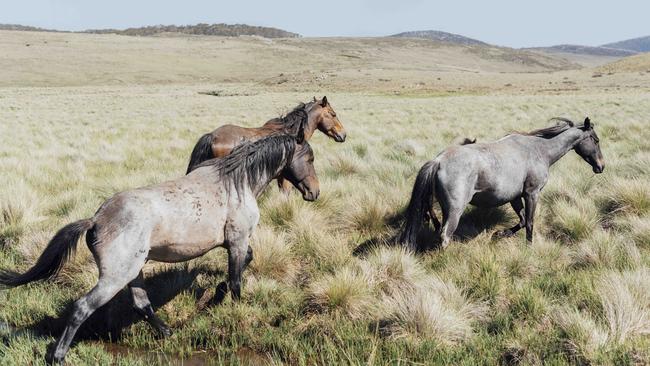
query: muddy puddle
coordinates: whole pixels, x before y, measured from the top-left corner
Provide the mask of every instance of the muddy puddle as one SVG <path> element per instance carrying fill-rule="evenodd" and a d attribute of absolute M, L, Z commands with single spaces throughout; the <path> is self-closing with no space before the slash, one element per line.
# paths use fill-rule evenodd
<path fill-rule="evenodd" d="M 137 358 L 153 365 L 162 364 L 176 366 L 202 366 L 223 364 L 223 360 L 216 351 L 200 351 L 190 355 L 182 357 L 176 355 L 153 351 L 136 349 L 113 343 L 100 343 L 103 348 L 109 353 L 117 357 L 121 357 L 128 356 Z M 236 352 L 236 356 L 240 364 L 245 365 L 270 365 L 269 358 L 263 354 L 246 347 L 242 347 Z"/>

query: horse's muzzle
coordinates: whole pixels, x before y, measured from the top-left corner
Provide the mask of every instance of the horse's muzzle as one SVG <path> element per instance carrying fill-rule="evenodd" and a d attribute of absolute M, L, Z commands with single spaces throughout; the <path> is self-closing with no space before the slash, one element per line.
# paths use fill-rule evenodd
<path fill-rule="evenodd" d="M 594 173 L 599 174 L 603 172 L 604 170 L 604 165 L 600 166 L 597 165 L 593 166 L 593 168 L 592 168 Z"/>
<path fill-rule="evenodd" d="M 333 133 L 333 137 L 335 141 L 341 143 L 345 141 L 346 139 L 346 133 L 344 132 L 338 132 L 334 131 Z"/>
<path fill-rule="evenodd" d="M 318 198 L 320 193 L 319 190 L 314 191 L 316 192 L 309 191 L 305 191 L 305 192 L 303 195 L 303 199 L 306 201 L 314 201 Z"/>

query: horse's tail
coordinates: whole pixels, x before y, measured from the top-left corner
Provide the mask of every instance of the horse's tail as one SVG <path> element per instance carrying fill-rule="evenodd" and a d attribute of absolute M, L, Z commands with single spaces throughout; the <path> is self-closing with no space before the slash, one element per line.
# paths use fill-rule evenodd
<path fill-rule="evenodd" d="M 94 223 L 92 219 L 85 219 L 67 225 L 58 231 L 49 243 L 34 265 L 28 270 L 22 274 L 4 270 L 0 270 L 0 286 L 11 287 L 15 287 L 39 280 L 49 279 L 57 275 L 65 263 L 75 251 L 78 241 L 82 234 L 93 227 Z"/>
<path fill-rule="evenodd" d="M 435 190 L 435 178 L 439 165 L 438 160 L 431 160 L 423 165 L 419 172 L 415 181 L 410 201 L 405 214 L 406 221 L 402 231 L 398 238 L 398 242 L 412 250 L 416 250 L 417 246 L 416 239 L 423 222 L 433 203 L 433 198 Z"/>
<path fill-rule="evenodd" d="M 211 133 L 207 133 L 200 138 L 193 149 L 186 173 L 188 174 L 204 161 L 214 158 L 212 147 L 212 143 L 213 137 Z"/>

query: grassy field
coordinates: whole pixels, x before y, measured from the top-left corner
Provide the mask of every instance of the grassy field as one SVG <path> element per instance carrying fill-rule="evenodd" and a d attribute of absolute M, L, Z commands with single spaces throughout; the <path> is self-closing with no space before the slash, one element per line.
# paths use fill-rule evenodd
<path fill-rule="evenodd" d="M 243 364 L 647 364 L 650 360 L 650 90 L 650 73 L 614 69 L 585 69 L 508 73 L 501 61 L 470 72 L 421 69 L 417 67 L 357 62 L 359 77 L 346 62 L 320 63 L 319 73 L 336 76 L 313 81 L 294 77 L 278 85 L 242 66 L 240 80 L 199 80 L 191 76 L 163 80 L 167 71 L 185 62 L 201 70 L 211 69 L 197 58 L 189 61 L 178 55 L 163 59 L 151 68 L 152 78 L 138 80 L 134 73 L 141 66 L 119 52 L 95 53 L 116 69 L 83 65 L 92 74 L 107 72 L 104 79 L 90 79 L 85 72 L 65 74 L 56 62 L 47 66 L 52 55 L 26 55 L 8 42 L 0 48 L 15 59 L 32 57 L 32 63 L 15 64 L 0 80 L 0 268 L 23 269 L 31 264 L 57 229 L 70 222 L 91 216 L 102 202 L 116 192 L 177 177 L 184 172 L 192 146 L 200 135 L 224 123 L 254 126 L 324 92 L 349 132 L 347 142 L 337 145 L 318 132 L 312 139 L 322 196 L 314 203 L 305 202 L 295 193 L 286 199 L 273 186 L 260 197 L 261 221 L 253 240 L 255 258 L 245 275 L 243 301 L 202 306 L 226 275 L 226 252 L 219 249 L 202 258 L 178 265 L 150 263 L 145 268 L 147 287 L 158 314 L 172 327 L 173 336 L 161 340 L 132 312 L 126 291 L 92 317 L 82 328 L 66 360 L 70 364 L 166 365 Z M 434 250 L 416 255 L 386 244 L 397 230 L 418 168 L 459 137 L 475 137 L 480 141 L 494 140 L 514 130 L 528 130 L 547 125 L 551 116 L 581 118 L 588 114 L 595 121 L 607 167 L 599 176 L 573 152 L 554 165 L 537 213 L 534 245 L 527 245 L 523 235 L 493 242 L 491 233 L 516 221 L 509 208 L 486 210 L 468 209 L 461 222 L 458 239 L 444 251 Z M 39 283 L 0 292 L 0 364 L 42 364 L 47 344 L 59 335 L 68 305 L 94 285 L 98 272 L 88 249 L 83 246 L 54 283 Z M 127 50 L 133 42 L 148 42 L 163 50 L 185 38 L 132 38 L 115 36 L 18 34 L 6 38 L 19 45 L 22 37 L 59 37 L 72 43 L 69 55 L 97 46 L 83 37 L 98 37 Z M 436 50 L 410 50 L 423 66 Z M 288 59 L 271 73 L 289 75 L 295 65 Z M 284 41 L 292 47 L 315 47 L 309 39 Z M 434 246 L 438 240 L 428 231 L 422 237 Z M 353 40 L 372 49 L 377 41 Z M 218 91 L 220 96 L 203 95 L 204 91 Z M 263 42 L 243 39 L 223 42 Z"/>

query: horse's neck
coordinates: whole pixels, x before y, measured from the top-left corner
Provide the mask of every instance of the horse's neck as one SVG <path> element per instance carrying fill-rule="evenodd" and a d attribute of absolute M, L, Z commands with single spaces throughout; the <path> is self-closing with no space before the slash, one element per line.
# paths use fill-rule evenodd
<path fill-rule="evenodd" d="M 279 176 L 285 164 L 281 164 L 276 170 L 275 172 L 269 173 L 264 174 L 257 182 L 253 183 L 250 188 L 256 198 L 263 192 L 272 180 Z"/>
<path fill-rule="evenodd" d="M 549 162 L 549 166 L 555 163 L 567 153 L 574 148 L 577 143 L 582 139 L 582 131 L 576 128 L 572 128 L 550 139 L 543 139 L 542 143 L 544 152 Z"/>
<path fill-rule="evenodd" d="M 309 140 L 315 131 L 319 123 L 320 123 L 321 117 L 320 113 L 317 113 L 317 112 L 313 110 L 308 113 L 308 117 L 307 122 L 305 126 L 304 132 L 304 136 L 306 140 Z"/>

